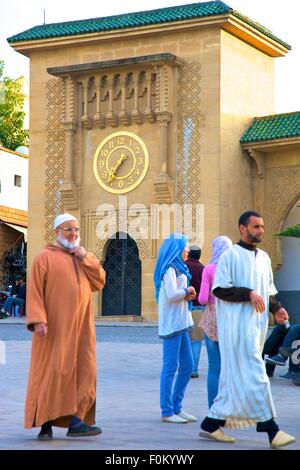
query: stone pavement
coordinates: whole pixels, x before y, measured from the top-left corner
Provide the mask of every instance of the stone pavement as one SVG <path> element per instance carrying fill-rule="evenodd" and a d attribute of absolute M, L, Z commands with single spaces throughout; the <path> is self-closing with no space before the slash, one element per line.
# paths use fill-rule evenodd
<path fill-rule="evenodd" d="M 126 338 L 120 342 L 105 341 L 105 336 L 97 345 L 98 371 L 97 406 L 97 422 L 103 429 L 103 435 L 90 438 L 65 438 L 66 429 L 54 428 L 54 438 L 52 442 L 44 443 L 36 440 L 38 429 L 23 430 L 23 414 L 31 341 L 6 341 L 7 364 L 0 364 L 0 391 L 1 403 L 0 426 L 0 449 L 25 449 L 29 450 L 46 449 L 59 450 L 66 449 L 123 450 L 128 449 L 161 450 L 217 450 L 263 450 L 269 448 L 266 435 L 256 433 L 254 428 L 243 430 L 234 430 L 230 433 L 238 439 L 235 444 L 214 443 L 198 437 L 199 422 L 179 425 L 160 422 L 159 395 L 159 380 L 161 365 L 161 343 L 126 342 Z M 278 415 L 278 421 L 282 429 L 296 437 L 298 442 L 284 449 L 300 449 L 300 387 L 280 380 L 275 376 L 271 381 L 273 396 Z M 191 380 L 187 389 L 184 409 L 202 419 L 207 413 L 206 381 L 207 359 L 205 347 L 202 347 L 200 364 L 200 378 Z M 277 367 L 276 373 L 283 373 L 287 369 Z M 101 327 L 97 327 L 98 332 L 101 336 Z M 156 336 L 156 327 L 152 333 Z"/>

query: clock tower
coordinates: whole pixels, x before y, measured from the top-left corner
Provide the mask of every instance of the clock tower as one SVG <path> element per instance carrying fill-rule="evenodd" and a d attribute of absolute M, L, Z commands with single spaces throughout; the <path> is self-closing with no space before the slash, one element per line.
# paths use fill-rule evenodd
<path fill-rule="evenodd" d="M 211 255 L 211 242 L 218 235 L 225 234 L 234 240 L 239 236 L 236 221 L 242 212 L 254 207 L 271 218 L 281 203 L 274 204 L 274 211 L 266 209 L 272 199 L 266 188 L 271 188 L 277 173 L 268 171 L 271 163 L 275 165 L 278 160 L 265 158 L 270 145 L 252 147 L 246 155 L 239 141 L 254 117 L 273 115 L 274 59 L 285 55 L 290 47 L 264 27 L 222 2 L 211 1 L 78 21 L 37 26 L 8 39 L 16 50 L 30 57 L 30 141 L 29 228 L 28 256 L 29 262 L 45 244 L 53 241 L 53 220 L 57 214 L 65 211 L 73 214 L 80 220 L 82 243 L 85 248 L 95 253 L 106 269 L 107 283 L 103 293 L 95 297 L 96 316 L 124 320 L 157 320 L 153 280 L 153 271 L 162 239 L 173 231 L 182 231 L 188 235 L 190 243 L 202 246 L 202 262 L 207 264 Z M 200 206 L 204 209 L 205 218 L 196 210 Z M 296 160 L 291 156 L 284 164 Z"/>
<path fill-rule="evenodd" d="M 61 200 L 64 210 L 75 214 L 81 220 L 83 242 L 88 249 L 96 253 L 107 271 L 107 283 L 96 309 L 105 317 L 136 319 L 146 317 L 143 312 L 151 312 L 146 318 L 156 318 L 152 294 L 152 276 L 161 236 L 160 223 L 162 217 L 158 208 L 154 216 L 153 209 L 164 205 L 169 207 L 175 202 L 176 160 L 176 102 L 179 72 L 184 62 L 172 53 L 161 53 L 114 60 L 47 68 L 48 74 L 54 78 L 49 80 L 48 86 L 61 86 L 64 94 L 64 119 L 60 122 L 65 134 L 65 153 L 63 183 L 60 187 Z M 173 215 L 167 214 L 170 219 L 169 231 L 172 231 Z M 49 214 L 49 228 L 51 223 Z"/>

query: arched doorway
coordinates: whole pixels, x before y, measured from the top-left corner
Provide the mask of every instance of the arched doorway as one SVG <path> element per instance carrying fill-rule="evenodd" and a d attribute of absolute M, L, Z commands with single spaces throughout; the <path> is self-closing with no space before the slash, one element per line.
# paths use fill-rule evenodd
<path fill-rule="evenodd" d="M 109 239 L 105 255 L 104 268 L 106 271 L 106 284 L 102 294 L 102 316 L 141 315 L 141 262 L 136 242 L 128 234 L 122 234 L 122 239 L 118 232 L 115 238 Z"/>
<path fill-rule="evenodd" d="M 299 238 L 282 237 L 281 240 L 282 265 L 275 275 L 275 284 L 278 291 L 277 297 L 289 312 L 290 317 L 292 321 L 299 323 L 300 321 L 300 249 Z M 285 228 L 299 224 L 300 218 L 300 200 L 298 200 L 289 213 L 282 228 L 283 231 Z"/>

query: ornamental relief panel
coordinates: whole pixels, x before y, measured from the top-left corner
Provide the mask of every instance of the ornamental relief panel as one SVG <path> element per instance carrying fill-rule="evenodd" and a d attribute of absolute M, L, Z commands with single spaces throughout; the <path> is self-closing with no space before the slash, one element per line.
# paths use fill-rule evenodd
<path fill-rule="evenodd" d="M 156 118 L 155 112 L 157 89 L 157 73 L 148 69 L 142 70 L 135 70 L 123 72 L 95 74 L 91 76 L 78 77 L 73 79 L 76 83 L 75 86 L 77 90 L 78 100 L 77 104 L 79 112 L 79 119 L 83 127 L 89 129 L 95 127 L 104 128 L 109 126 L 114 127 L 121 125 L 128 125 L 136 123 L 141 124 L 145 122 L 155 122 Z"/>
<path fill-rule="evenodd" d="M 266 186 L 266 195 L 268 195 L 264 212 L 265 223 L 268 228 L 265 234 L 265 247 L 272 260 L 273 270 L 276 271 L 280 268 L 282 262 L 280 246 L 280 238 L 275 236 L 281 229 L 289 212 L 300 197 L 300 168 L 294 167 L 283 167 L 279 168 L 274 168 L 267 171 Z"/>
<path fill-rule="evenodd" d="M 109 219 L 107 212 L 99 214 L 95 211 L 89 210 L 84 214 L 82 223 L 83 229 L 82 235 L 85 242 L 86 248 L 94 253 L 101 262 L 105 259 L 105 247 L 109 238 L 113 237 L 118 231 L 118 227 L 122 227 L 122 232 L 127 233 L 135 240 L 139 250 L 139 257 L 142 261 L 150 258 L 151 248 L 151 240 L 138 238 L 135 235 L 130 228 L 130 223 L 135 219 L 128 214 L 126 217 L 117 211 L 112 214 Z M 98 237 L 97 232 L 97 227 L 100 222 L 106 231 L 105 237 Z M 102 229 L 98 227 L 98 231 Z"/>
<path fill-rule="evenodd" d="M 182 205 L 185 204 L 191 204 L 193 209 L 192 214 L 193 227 L 196 227 L 196 216 L 195 205 L 201 203 L 201 126 L 203 119 L 201 112 L 201 64 L 198 62 L 186 63 L 179 69 L 178 94 L 178 103 L 177 152 L 177 202 Z M 199 243 L 201 238 L 200 234 L 196 234 L 195 238 L 190 240 L 192 243 Z"/>
<path fill-rule="evenodd" d="M 62 203 L 60 189 L 64 181 L 65 161 L 65 133 L 62 121 L 62 116 L 64 116 L 65 104 L 65 98 L 64 83 L 62 79 L 52 79 L 47 81 L 47 127 L 46 150 L 45 173 L 46 173 L 45 186 L 45 241 L 52 244 L 54 240 L 53 227 L 53 219 L 60 213 L 65 211 Z"/>

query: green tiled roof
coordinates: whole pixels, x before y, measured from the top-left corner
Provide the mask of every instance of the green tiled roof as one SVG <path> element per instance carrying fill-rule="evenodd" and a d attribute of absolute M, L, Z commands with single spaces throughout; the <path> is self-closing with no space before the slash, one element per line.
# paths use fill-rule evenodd
<path fill-rule="evenodd" d="M 208 2 L 198 3 L 139 12 L 122 14 L 106 17 L 58 23 L 39 25 L 8 38 L 8 43 L 13 43 L 21 41 L 28 41 L 78 35 L 137 27 L 179 21 L 183 21 L 197 18 L 220 15 L 230 13 L 249 24 L 269 37 L 288 48 L 290 47 L 262 26 L 237 12 L 221 1 L 212 1 Z"/>
<path fill-rule="evenodd" d="M 291 113 L 279 114 L 255 118 L 254 119 L 240 140 L 240 143 L 248 143 L 295 137 L 300 135 L 300 112 L 295 112 Z"/>
<path fill-rule="evenodd" d="M 243 15 L 237 11 L 235 10 L 236 11 L 232 11 L 232 15 L 235 16 L 244 22 L 248 24 L 254 28 L 255 29 L 261 32 L 268 37 L 276 42 L 280 43 L 284 46 L 289 50 L 291 50 L 291 46 L 274 35 L 270 30 L 258 23 Z"/>
<path fill-rule="evenodd" d="M 198 3 L 174 7 L 164 8 L 153 10 L 122 14 L 107 17 L 65 22 L 36 26 L 26 31 L 16 35 L 8 39 L 9 42 L 23 41 L 73 35 L 107 31 L 128 28 L 143 26 L 190 19 L 201 17 L 218 15 L 229 12 L 232 9 L 221 1 L 210 1 L 212 2 Z"/>

